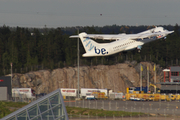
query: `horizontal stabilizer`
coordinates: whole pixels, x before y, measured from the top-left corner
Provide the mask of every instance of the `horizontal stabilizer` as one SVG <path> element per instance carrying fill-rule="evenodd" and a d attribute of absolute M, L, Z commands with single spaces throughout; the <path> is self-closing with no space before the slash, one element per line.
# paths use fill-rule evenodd
<path fill-rule="evenodd" d="M 79 38 L 79 35 L 72 35 L 74 36 L 70 36 L 69 38 Z"/>

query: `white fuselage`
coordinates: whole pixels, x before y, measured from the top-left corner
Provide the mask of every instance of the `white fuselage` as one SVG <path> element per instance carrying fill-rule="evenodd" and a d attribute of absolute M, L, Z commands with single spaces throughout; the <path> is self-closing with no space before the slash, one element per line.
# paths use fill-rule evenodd
<path fill-rule="evenodd" d="M 94 46 L 93 50 L 90 52 L 83 54 L 83 57 L 89 56 L 87 57 L 96 56 L 102 56 L 111 55 L 119 52 L 126 51 L 130 50 L 135 49 L 138 47 L 136 46 L 141 46 L 145 44 L 146 43 L 156 40 L 158 39 L 154 37 L 150 37 L 152 38 L 148 38 L 139 40 L 128 40 L 130 39 L 123 40 L 119 40 L 109 43 L 103 44 L 103 45 L 98 47 Z"/>

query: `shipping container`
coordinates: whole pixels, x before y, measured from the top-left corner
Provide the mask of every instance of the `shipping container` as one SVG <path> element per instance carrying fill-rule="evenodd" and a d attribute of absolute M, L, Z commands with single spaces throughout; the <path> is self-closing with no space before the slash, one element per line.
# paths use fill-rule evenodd
<path fill-rule="evenodd" d="M 27 98 L 35 98 L 35 91 L 33 89 L 29 88 L 12 88 L 12 97 L 16 97 Z"/>
<path fill-rule="evenodd" d="M 124 98 L 124 94 L 122 93 L 117 93 L 113 92 L 109 94 L 109 98 L 112 99 L 123 99 Z"/>
<path fill-rule="evenodd" d="M 62 88 L 61 91 L 62 96 L 72 97 L 76 97 L 77 95 L 77 89 L 66 88 Z"/>
<path fill-rule="evenodd" d="M 102 89 L 88 88 L 81 88 L 81 91 L 80 89 L 81 95 L 80 93 L 81 97 L 86 97 L 87 92 L 88 93 L 99 92 L 104 92 L 106 97 L 107 95 L 108 97 L 108 90 L 106 89 Z"/>

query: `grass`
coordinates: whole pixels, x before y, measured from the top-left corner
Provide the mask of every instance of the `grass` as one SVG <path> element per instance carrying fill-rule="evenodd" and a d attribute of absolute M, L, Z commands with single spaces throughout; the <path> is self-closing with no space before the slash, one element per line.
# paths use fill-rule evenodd
<path fill-rule="evenodd" d="M 17 109 L 21 108 L 29 103 L 15 102 L 17 103 L 13 102 L 8 102 L 0 101 L 0 118 L 1 118 L 17 110 Z"/>
<path fill-rule="evenodd" d="M 75 116 L 80 116 L 78 115 L 87 116 L 89 113 L 89 116 L 93 116 L 104 117 L 104 116 L 109 117 L 113 117 L 114 115 L 114 117 L 127 116 L 125 117 L 130 116 L 140 116 L 138 115 L 142 116 L 146 115 L 144 113 L 134 112 L 130 113 L 132 112 L 118 111 L 111 111 L 100 109 L 102 110 L 96 109 L 81 108 L 73 107 L 66 107 L 66 108 L 68 115 Z"/>
<path fill-rule="evenodd" d="M 123 117 L 130 116 L 145 116 L 145 114 L 144 113 L 134 112 L 130 113 L 132 112 L 118 111 L 111 111 L 100 109 L 90 109 L 86 108 L 70 107 L 66 107 L 67 113 L 72 117 L 76 117 L 80 115 L 87 117 L 89 116 L 93 117 L 92 116 L 96 117 L 94 116 L 102 117 L 106 116 L 107 117 L 116 117 L 125 116 Z M 0 101 L 0 118 L 2 118 L 7 115 L 23 107 L 29 103 L 15 102 L 8 102 Z"/>

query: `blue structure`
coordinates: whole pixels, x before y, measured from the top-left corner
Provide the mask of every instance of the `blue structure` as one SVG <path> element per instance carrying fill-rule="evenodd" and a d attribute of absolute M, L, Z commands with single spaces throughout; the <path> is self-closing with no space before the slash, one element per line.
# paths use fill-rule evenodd
<path fill-rule="evenodd" d="M 142 92 L 143 90 L 145 94 L 146 93 L 148 92 L 147 89 L 148 91 L 147 85 L 146 87 L 142 87 Z M 134 91 L 140 91 L 141 87 L 135 87 Z"/>
<path fill-rule="evenodd" d="M 141 89 L 141 87 L 129 87 L 129 93 L 133 93 L 133 91 L 140 91 Z M 145 94 L 146 93 L 149 91 L 147 91 L 148 89 L 147 85 L 146 87 L 142 87 L 142 92 L 143 90 Z"/>

